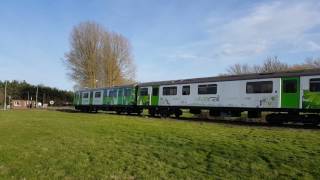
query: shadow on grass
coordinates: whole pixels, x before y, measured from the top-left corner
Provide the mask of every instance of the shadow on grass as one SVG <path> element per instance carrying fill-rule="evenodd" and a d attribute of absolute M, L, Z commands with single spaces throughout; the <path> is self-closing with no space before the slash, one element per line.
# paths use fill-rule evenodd
<path fill-rule="evenodd" d="M 206 123 L 212 123 L 225 124 L 241 126 L 256 127 L 271 127 L 269 128 L 276 127 L 286 128 L 303 129 L 320 129 L 320 125 L 304 124 L 293 123 L 275 124 L 269 124 L 265 122 L 261 122 L 253 121 L 252 119 L 238 118 L 222 119 L 218 118 L 212 119 L 201 118 L 191 117 L 183 117 L 177 118 L 171 117 L 165 118 L 157 116 L 154 117 L 149 115 L 144 114 L 139 116 L 141 117 L 149 118 L 164 119 L 189 122 Z M 74 109 L 66 108 L 61 108 L 57 109 L 53 109 L 56 111 L 70 113 L 74 113 L 95 114 L 105 114 L 119 116 L 119 114 L 116 113 L 103 111 L 86 113 L 87 112 L 82 112 Z M 120 114 L 120 115 L 127 116 L 138 116 L 137 114 Z"/>

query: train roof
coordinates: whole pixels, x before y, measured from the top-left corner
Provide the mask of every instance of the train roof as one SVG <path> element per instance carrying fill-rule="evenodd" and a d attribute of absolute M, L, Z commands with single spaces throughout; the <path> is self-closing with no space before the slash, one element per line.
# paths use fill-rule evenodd
<path fill-rule="evenodd" d="M 127 85 L 116 86 L 110 87 L 96 88 L 86 88 L 78 90 L 77 90 L 78 92 L 89 91 L 87 90 L 92 91 L 92 90 L 96 91 L 108 89 L 112 89 L 123 88 L 127 88 L 136 86 L 138 84 L 129 84 Z"/>
<path fill-rule="evenodd" d="M 164 85 L 186 84 L 201 83 L 211 82 L 232 81 L 241 80 L 262 79 L 276 78 L 289 77 L 294 77 L 307 76 L 320 75 L 320 68 L 318 69 L 312 69 L 293 71 L 287 71 L 271 73 L 255 73 L 239 75 L 226 75 L 211 77 L 193 78 L 189 79 L 171 80 L 165 81 L 149 82 L 134 84 L 123 85 L 119 86 L 100 88 L 92 88 L 77 90 L 81 92 L 84 91 L 101 90 L 119 88 L 133 87 L 138 85 L 139 86 L 143 87 L 147 86 Z"/>
<path fill-rule="evenodd" d="M 171 80 L 165 81 L 151 82 L 141 83 L 137 84 L 140 86 L 144 86 L 165 85 L 184 84 L 203 83 L 210 82 L 231 81 L 240 80 L 261 79 L 275 78 L 290 77 L 296 77 L 305 76 L 320 75 L 320 69 L 306 69 L 308 70 L 288 71 L 279 72 L 271 73 L 255 73 L 239 75 L 225 75 L 213 77 L 194 78 L 190 79 Z"/>

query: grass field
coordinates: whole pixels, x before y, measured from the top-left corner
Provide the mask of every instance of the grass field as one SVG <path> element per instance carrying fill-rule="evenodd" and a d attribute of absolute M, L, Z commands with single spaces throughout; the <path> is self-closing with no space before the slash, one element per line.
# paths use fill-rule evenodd
<path fill-rule="evenodd" d="M 76 179 L 149 179 L 157 178 L 168 179 L 246 179 L 250 178 L 279 179 L 289 179 L 293 178 L 320 179 L 320 131 L 288 128 L 244 126 L 211 123 L 191 122 L 130 116 L 122 116 L 98 113 L 98 114 L 71 113 L 52 111 L 0 111 L 0 179 L 42 179 L 46 178 L 55 179 L 61 178 Z"/>

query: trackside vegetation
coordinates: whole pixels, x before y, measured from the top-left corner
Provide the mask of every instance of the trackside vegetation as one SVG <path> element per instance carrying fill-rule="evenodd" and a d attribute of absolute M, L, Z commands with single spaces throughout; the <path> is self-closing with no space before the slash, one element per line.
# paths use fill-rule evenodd
<path fill-rule="evenodd" d="M 195 122 L 132 116 L 127 116 L 99 113 L 95 114 L 75 113 L 42 110 L 26 111 L 0 111 L 0 179 L 57 179 L 61 178 L 74 179 L 152 179 L 156 178 L 169 179 L 258 179 L 293 179 L 320 179 L 320 131 L 316 129 L 312 130 L 277 127 L 245 126 L 216 123 Z"/>

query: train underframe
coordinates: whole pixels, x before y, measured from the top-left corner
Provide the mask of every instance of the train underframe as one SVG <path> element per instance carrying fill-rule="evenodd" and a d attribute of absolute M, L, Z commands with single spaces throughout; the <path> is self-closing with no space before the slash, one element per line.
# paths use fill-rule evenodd
<path fill-rule="evenodd" d="M 320 111 L 315 109 L 294 109 L 272 108 L 241 108 L 219 107 L 192 107 L 170 106 L 107 106 L 101 105 L 95 106 L 76 106 L 75 108 L 83 112 L 96 112 L 100 110 L 105 111 L 113 111 L 119 114 L 135 114 L 140 115 L 144 109 L 147 109 L 150 116 L 155 117 L 155 116 L 166 117 L 174 116 L 178 118 L 183 114 L 183 110 L 188 110 L 192 114 L 197 115 L 206 110 L 211 117 L 220 117 L 224 116 L 233 117 L 243 117 L 245 111 L 246 118 L 262 118 L 263 115 L 267 123 L 274 124 L 291 123 L 289 122 L 295 123 L 312 124 L 316 125 L 320 124 Z"/>
<path fill-rule="evenodd" d="M 131 105 L 133 106 L 127 105 L 129 106 L 114 106 L 96 105 L 85 105 L 83 106 L 75 106 L 75 109 L 80 111 L 83 112 L 90 112 L 107 111 L 112 111 L 117 113 L 118 114 L 135 114 L 139 115 L 143 112 L 143 108 L 137 106 Z"/>

